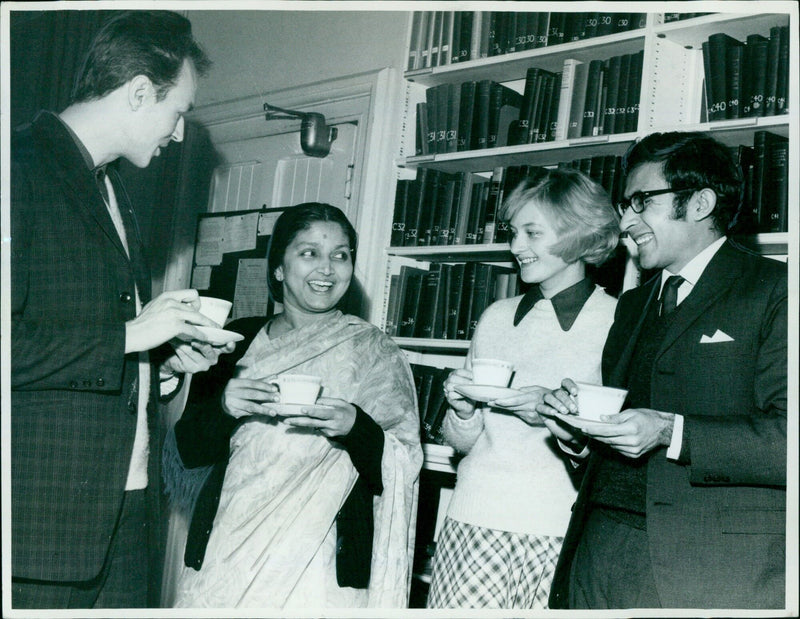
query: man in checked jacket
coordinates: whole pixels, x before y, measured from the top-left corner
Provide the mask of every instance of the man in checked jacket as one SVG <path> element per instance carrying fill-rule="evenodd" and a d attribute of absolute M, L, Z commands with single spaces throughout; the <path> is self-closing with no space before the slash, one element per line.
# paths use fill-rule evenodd
<path fill-rule="evenodd" d="M 96 36 L 73 89 L 71 105 L 60 114 L 41 111 L 27 131 L 12 143 L 11 208 L 11 307 L 12 605 L 16 608 L 142 607 L 148 604 L 148 559 L 158 555 L 148 537 L 159 481 L 152 467 L 158 455 L 154 418 L 158 394 L 171 390 L 180 374 L 205 370 L 233 346 L 212 347 L 197 326 L 216 326 L 201 314 L 196 290 L 169 291 L 151 300 L 151 281 L 133 209 L 113 163 L 122 156 L 142 169 L 172 141 L 182 141 L 185 113 L 192 108 L 198 77 L 210 66 L 207 58 L 192 37 L 190 22 L 176 13 L 136 11 L 116 14 Z"/>

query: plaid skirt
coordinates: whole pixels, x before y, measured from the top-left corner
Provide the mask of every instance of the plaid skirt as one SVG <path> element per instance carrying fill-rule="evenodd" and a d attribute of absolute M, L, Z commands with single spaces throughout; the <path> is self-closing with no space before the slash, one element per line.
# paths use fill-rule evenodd
<path fill-rule="evenodd" d="M 513 533 L 470 525 L 446 518 L 437 543 L 427 604 L 427 608 L 453 608 L 546 609 L 551 585 L 563 538 Z"/>

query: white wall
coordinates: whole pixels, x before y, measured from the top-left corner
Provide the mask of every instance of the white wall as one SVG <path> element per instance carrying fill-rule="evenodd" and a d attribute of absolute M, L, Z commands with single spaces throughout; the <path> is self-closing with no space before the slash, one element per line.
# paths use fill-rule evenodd
<path fill-rule="evenodd" d="M 373 10 L 367 11 L 338 11 L 216 10 L 212 11 L 187 11 L 195 37 L 204 47 L 214 64 L 209 74 L 198 89 L 196 107 L 365 72 L 387 67 L 404 68 L 405 43 L 409 13 Z"/>

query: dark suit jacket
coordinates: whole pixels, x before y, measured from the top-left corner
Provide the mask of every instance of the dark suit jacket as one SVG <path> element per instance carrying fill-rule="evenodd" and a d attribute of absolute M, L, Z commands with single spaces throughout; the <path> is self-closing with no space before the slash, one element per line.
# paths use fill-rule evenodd
<path fill-rule="evenodd" d="M 12 574 L 16 577 L 63 581 L 87 580 L 99 574 L 122 500 L 134 440 L 137 408 L 138 355 L 125 355 L 125 322 L 135 316 L 134 283 L 144 303 L 151 295 L 150 278 L 143 260 L 127 257 L 95 181 L 70 134 L 54 114 L 41 113 L 27 132 L 12 143 L 11 207 L 12 391 L 11 395 L 12 517 Z M 131 208 L 117 176 L 109 172 L 121 209 Z M 139 235 L 127 239 L 133 255 L 142 256 Z"/>
<path fill-rule="evenodd" d="M 651 408 L 684 415 L 684 451 L 689 462 L 679 464 L 666 459 L 666 448 L 653 452 L 647 466 L 646 516 L 649 553 L 658 592 L 664 607 L 713 608 L 750 608 L 783 607 L 784 598 L 787 377 L 787 270 L 784 264 L 752 254 L 728 241 L 722 246 L 676 314 L 657 355 L 651 375 Z M 603 377 L 606 385 L 625 387 L 629 362 L 649 303 L 657 302 L 659 277 L 621 296 L 603 355 Z M 588 497 L 600 454 L 591 454 L 560 557 L 549 603 L 555 609 L 567 605 L 569 568 L 586 518 Z M 700 343 L 719 331 L 728 335 L 733 341 Z"/>

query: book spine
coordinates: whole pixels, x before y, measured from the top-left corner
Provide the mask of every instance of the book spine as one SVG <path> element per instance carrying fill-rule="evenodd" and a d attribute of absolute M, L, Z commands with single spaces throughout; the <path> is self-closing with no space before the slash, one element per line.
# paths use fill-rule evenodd
<path fill-rule="evenodd" d="M 727 119 L 734 119 L 740 117 L 740 105 L 741 93 L 743 45 L 732 45 L 727 48 L 726 53 L 726 95 L 727 99 L 726 116 Z"/>
<path fill-rule="evenodd" d="M 456 152 L 458 148 L 460 120 L 460 110 L 461 84 L 448 84 L 446 92 L 447 94 L 447 127 L 445 139 L 446 141 L 446 147 L 445 152 Z"/>
<path fill-rule="evenodd" d="M 460 59 L 462 26 L 461 24 L 464 14 L 462 11 L 454 11 L 452 14 L 452 23 L 449 50 L 449 64 L 459 63 Z"/>
<path fill-rule="evenodd" d="M 727 82 L 726 69 L 727 50 L 732 38 L 723 33 L 716 33 L 709 36 L 707 49 L 709 56 L 708 67 L 711 73 L 705 77 L 710 83 L 709 95 L 709 121 L 724 120 L 727 114 L 727 103 L 728 99 L 726 86 Z"/>
<path fill-rule="evenodd" d="M 601 97 L 600 89 L 602 85 L 602 78 L 603 60 L 596 59 L 589 62 L 589 70 L 583 116 L 583 122 L 580 137 L 592 136 L 595 128 L 596 112 L 598 103 Z"/>
<path fill-rule="evenodd" d="M 406 213 L 409 186 L 413 181 L 401 179 L 397 181 L 391 233 L 390 246 L 397 247 L 404 246 L 405 229 Z"/>
<path fill-rule="evenodd" d="M 437 213 L 438 220 L 434 231 L 435 237 L 432 241 L 431 245 L 448 245 L 450 237 L 450 224 L 451 216 L 454 206 L 454 193 L 456 184 L 456 180 L 448 175 L 444 178 L 444 182 L 439 192 L 439 204 L 437 207 L 438 215 Z"/>
<path fill-rule="evenodd" d="M 778 138 L 767 142 L 765 162 L 766 168 L 764 172 L 764 189 L 766 193 L 762 198 L 760 229 L 765 232 L 786 232 L 788 228 L 787 212 L 788 208 L 788 140 L 784 138 Z"/>
<path fill-rule="evenodd" d="M 625 128 L 625 132 L 633 132 L 638 130 L 638 122 L 642 84 L 643 58 L 644 54 L 643 50 L 631 55 L 628 82 L 629 83 L 627 96 L 628 104 L 626 109 Z"/>
<path fill-rule="evenodd" d="M 428 172 L 427 168 L 418 168 L 415 180 L 410 184 L 408 189 L 409 193 L 406 206 L 406 220 L 404 232 L 404 246 L 416 246 L 418 242 L 420 221 L 420 217 L 423 210 L 424 190 Z"/>
<path fill-rule="evenodd" d="M 427 106 L 426 102 L 420 102 L 416 104 L 416 128 L 415 151 L 415 155 L 428 155 L 428 129 Z"/>
<path fill-rule="evenodd" d="M 570 104 L 569 125 L 567 129 L 567 139 L 580 138 L 583 124 L 583 117 L 588 81 L 588 74 L 589 64 L 582 63 L 575 66 L 575 79 L 572 97 Z"/>
<path fill-rule="evenodd" d="M 753 174 L 752 197 L 751 218 L 757 225 L 760 232 L 761 223 L 767 218 L 762 215 L 762 202 L 765 191 L 766 149 L 769 132 L 762 130 L 754 132 L 753 143 L 754 152 L 753 163 Z"/>
<path fill-rule="evenodd" d="M 420 68 L 419 64 L 421 57 L 421 38 L 422 20 L 424 13 L 423 11 L 414 11 L 412 19 L 408 57 L 407 70 L 411 71 Z"/>
<path fill-rule="evenodd" d="M 778 73 L 780 38 L 780 27 L 777 26 L 770 29 L 770 34 L 767 53 L 767 65 L 765 79 L 765 97 L 764 116 L 770 116 L 775 115 L 776 111 L 777 90 L 778 82 Z"/>
<path fill-rule="evenodd" d="M 443 66 L 451 63 L 453 28 L 453 11 L 442 11 L 442 18 L 441 40 L 438 60 L 438 66 Z"/>
<path fill-rule="evenodd" d="M 497 213 L 501 198 L 501 188 L 503 179 L 504 171 L 503 167 L 498 166 L 493 169 L 491 180 L 489 182 L 489 187 L 484 218 L 484 226 L 482 243 L 487 244 L 495 242 L 496 224 Z"/>
<path fill-rule="evenodd" d="M 490 95 L 491 85 L 491 80 L 482 80 L 477 83 L 473 130 L 473 149 L 484 149 L 488 147 Z"/>
<path fill-rule="evenodd" d="M 456 339 L 463 340 L 468 339 L 471 316 L 472 301 L 475 283 L 476 271 L 477 262 L 469 262 L 465 264 L 463 279 L 462 293 L 461 295 L 456 335 Z"/>
<path fill-rule="evenodd" d="M 616 112 L 618 108 L 618 99 L 620 91 L 621 67 L 622 56 L 616 56 L 609 58 L 608 63 L 607 97 L 604 109 L 604 134 L 613 134 L 619 130 L 615 127 Z"/>
<path fill-rule="evenodd" d="M 461 297 L 463 285 L 465 267 L 464 263 L 453 264 L 450 273 L 450 277 L 448 283 L 448 313 L 446 323 L 446 339 L 457 340 L 458 320 L 459 312 L 461 304 Z"/>
<path fill-rule="evenodd" d="M 548 46 L 549 27 L 550 23 L 551 13 L 538 13 L 537 24 L 535 35 L 534 47 L 539 48 Z"/>
<path fill-rule="evenodd" d="M 473 28 L 474 13 L 470 11 L 461 12 L 459 46 L 459 62 L 465 62 L 471 59 Z"/>
<path fill-rule="evenodd" d="M 563 73 L 559 72 L 553 75 L 551 92 L 549 96 L 549 102 L 546 116 L 547 120 L 546 125 L 546 132 L 544 136 L 544 141 L 554 141 L 558 127 L 558 114 L 560 103 L 562 74 Z"/>
<path fill-rule="evenodd" d="M 447 325 L 446 323 L 449 311 L 449 293 L 450 277 L 452 265 L 441 263 L 440 270 L 439 281 L 436 290 L 435 307 L 431 331 L 431 337 L 435 339 L 445 339 L 447 334 Z"/>
<path fill-rule="evenodd" d="M 789 30 L 788 26 L 780 26 L 780 38 L 778 52 L 778 70 L 776 92 L 776 114 L 787 114 L 789 111 L 788 88 L 789 82 Z"/>
<path fill-rule="evenodd" d="M 554 140 L 562 140 L 566 139 L 569 126 L 569 120 L 572 97 L 574 92 L 576 67 L 582 63 L 578 60 L 571 58 L 564 60 L 562 67 L 559 101 L 557 113 L 556 130 Z"/>
<path fill-rule="evenodd" d="M 422 197 L 417 242 L 417 246 L 430 246 L 432 238 L 434 222 L 437 222 L 437 214 L 436 210 L 439 190 L 441 182 L 441 171 L 432 169 L 428 171 L 427 177 L 422 190 Z"/>
<path fill-rule="evenodd" d="M 758 35 L 752 35 L 748 37 L 747 47 L 751 49 L 748 80 L 749 108 L 749 117 L 759 117 L 764 116 L 765 108 L 766 73 L 767 69 L 768 51 L 768 42 L 765 38 Z"/>
<path fill-rule="evenodd" d="M 432 154 L 436 152 L 437 134 L 438 107 L 437 86 L 426 88 L 425 95 L 425 108 L 427 123 L 426 154 Z"/>

